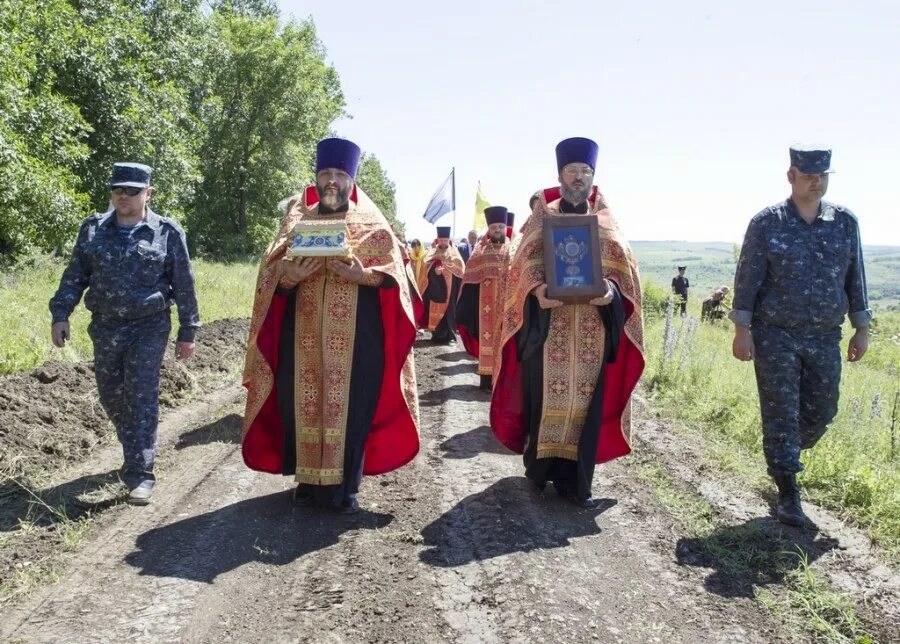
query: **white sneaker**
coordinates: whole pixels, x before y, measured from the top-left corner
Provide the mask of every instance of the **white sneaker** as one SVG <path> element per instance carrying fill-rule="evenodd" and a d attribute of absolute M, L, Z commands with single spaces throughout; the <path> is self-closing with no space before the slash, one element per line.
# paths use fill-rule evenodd
<path fill-rule="evenodd" d="M 137 486 L 130 491 L 128 498 L 128 503 L 135 505 L 148 505 L 150 502 L 155 481 L 151 480 L 144 480 Z"/>

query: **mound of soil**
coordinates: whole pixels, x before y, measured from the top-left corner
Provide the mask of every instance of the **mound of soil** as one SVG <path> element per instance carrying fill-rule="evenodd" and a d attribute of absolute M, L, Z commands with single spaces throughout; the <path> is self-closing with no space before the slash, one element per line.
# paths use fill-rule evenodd
<path fill-rule="evenodd" d="M 31 371 L 0 377 L 0 474 L 4 477 L 20 477 L 60 467 L 69 462 L 82 459 L 102 440 L 114 432 L 98 399 L 92 362 L 74 363 L 50 361 Z M 175 361 L 170 347 L 162 366 L 160 399 L 163 406 L 173 407 L 238 377 L 246 346 L 248 320 L 219 320 L 201 328 L 198 334 L 196 352 L 191 360 L 183 363 Z"/>

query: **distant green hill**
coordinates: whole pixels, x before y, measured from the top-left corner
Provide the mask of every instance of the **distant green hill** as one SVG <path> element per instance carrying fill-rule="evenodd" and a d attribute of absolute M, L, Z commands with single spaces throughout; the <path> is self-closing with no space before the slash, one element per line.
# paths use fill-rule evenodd
<path fill-rule="evenodd" d="M 703 299 L 712 289 L 724 284 L 732 287 L 739 245 L 723 242 L 651 241 L 635 241 L 630 243 L 636 253 L 642 278 L 667 287 L 676 273 L 676 265 L 688 266 L 686 274 L 691 282 L 690 300 L 695 301 Z M 877 309 L 900 308 L 900 246 L 864 246 L 870 301 Z"/>

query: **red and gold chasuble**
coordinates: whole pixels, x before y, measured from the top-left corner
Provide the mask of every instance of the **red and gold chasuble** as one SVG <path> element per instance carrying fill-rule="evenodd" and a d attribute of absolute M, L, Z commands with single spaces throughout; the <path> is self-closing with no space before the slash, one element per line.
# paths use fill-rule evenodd
<path fill-rule="evenodd" d="M 502 290 L 508 259 L 509 242 L 495 245 L 486 238 L 481 240 L 466 265 L 462 285 L 479 284 L 478 319 L 478 338 L 472 338 L 468 329 L 460 325 L 458 330 L 467 350 L 479 359 L 478 370 L 479 375 L 492 375 L 494 368 L 494 358 L 500 347 L 500 326 L 502 310 Z"/>
<path fill-rule="evenodd" d="M 597 307 L 592 305 L 566 305 L 551 309 L 549 334 L 543 348 L 543 396 L 537 450 L 538 457 L 560 457 L 575 460 L 580 436 L 601 368 L 605 369 L 601 425 L 595 461 L 601 463 L 630 453 L 630 396 L 643 370 L 643 333 L 640 284 L 635 260 L 629 245 L 622 237 L 598 190 L 593 188 L 586 217 L 595 217 L 599 220 L 604 277 L 616 283 L 623 298 L 627 317 L 614 362 L 603 364 L 605 330 Z M 545 282 L 542 230 L 544 217 L 559 216 L 560 188 L 552 188 L 542 192 L 531 216 L 525 223 L 511 250 L 501 325 L 500 353 L 494 363 L 494 385 L 490 413 L 492 430 L 500 441 L 513 451 L 522 452 L 528 430 L 523 409 L 523 383 L 516 348 L 516 335 L 523 325 L 525 302 L 534 288 Z"/>
<path fill-rule="evenodd" d="M 361 190 L 354 188 L 348 212 L 335 215 L 319 215 L 315 186 L 310 186 L 293 200 L 277 237 L 264 256 L 259 272 L 243 379 L 248 395 L 242 429 L 242 449 L 246 464 L 254 470 L 281 473 L 284 426 L 277 409 L 274 374 L 278 363 L 278 344 L 287 298 L 275 293 L 284 265 L 283 259 L 297 221 L 344 218 L 347 229 L 347 241 L 352 252 L 364 266 L 392 278 L 395 286 L 378 289 L 384 331 L 385 369 L 379 401 L 365 445 L 364 474 L 378 474 L 398 468 L 413 458 L 418 450 L 418 407 L 412 348 L 415 336 L 414 314 L 407 273 L 400 247 L 383 215 Z M 323 268 L 297 287 L 295 315 L 294 366 L 296 445 L 296 481 L 303 483 L 322 485 L 341 484 L 354 343 L 358 286 Z"/>
<path fill-rule="evenodd" d="M 445 250 L 434 248 L 429 249 L 424 259 L 418 282 L 419 292 L 424 296 L 428 285 L 429 273 L 437 261 L 443 268 L 442 276 L 445 282 L 447 295 L 447 300 L 440 302 L 430 299 L 428 319 L 422 323 L 428 331 L 434 331 L 443 319 L 447 309 L 452 288 L 452 276 L 463 279 L 465 270 L 465 263 L 457 249 L 452 244 Z"/>

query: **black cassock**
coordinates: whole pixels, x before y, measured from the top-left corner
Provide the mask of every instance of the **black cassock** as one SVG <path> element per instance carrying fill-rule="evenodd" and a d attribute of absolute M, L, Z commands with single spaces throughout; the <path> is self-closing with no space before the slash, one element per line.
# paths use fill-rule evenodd
<path fill-rule="evenodd" d="M 480 293 L 480 283 L 468 283 L 462 286 L 462 290 L 458 300 L 456 313 L 457 325 L 465 327 L 473 338 L 479 339 L 480 325 L 479 313 Z"/>
<path fill-rule="evenodd" d="M 339 485 L 322 485 L 300 484 L 300 492 L 313 495 L 317 502 L 341 508 L 353 506 L 362 478 L 365 442 L 375 414 L 380 393 L 384 369 L 384 333 L 378 288 L 359 286 L 358 293 L 355 336 L 350 383 L 343 469 L 343 482 Z M 278 366 L 275 373 L 278 411 L 284 425 L 283 462 L 283 475 L 294 475 L 296 468 L 296 433 L 294 367 L 295 337 L 296 326 L 295 311 L 297 288 L 277 291 L 288 299 L 280 334 Z M 396 283 L 387 277 L 382 287 L 388 288 Z"/>
<path fill-rule="evenodd" d="M 590 497 L 602 416 L 605 369 L 601 369 L 589 406 L 579 441 L 576 461 L 557 457 L 537 458 L 537 442 L 543 402 L 543 346 L 548 336 L 551 310 L 541 309 L 535 296 L 530 295 L 526 301 L 523 324 L 516 337 L 518 357 L 521 363 L 523 388 L 523 406 L 528 432 L 523 458 L 526 469 L 526 476 L 542 487 L 549 479 L 561 494 L 574 496 L 582 500 Z M 598 307 L 605 331 L 603 363 L 614 361 L 625 322 L 625 311 L 623 301 L 616 285 L 610 281 L 615 294 L 610 305 Z M 586 202 L 576 207 L 562 199 L 559 212 L 584 214 L 588 211 Z"/>
<path fill-rule="evenodd" d="M 551 309 L 541 309 L 535 296 L 530 295 L 526 301 L 523 324 L 515 339 L 522 372 L 523 394 L 523 412 L 528 431 L 523 456 L 527 477 L 541 487 L 549 480 L 562 495 L 572 495 L 581 500 L 590 498 L 602 413 L 605 369 L 601 369 L 589 406 L 579 441 L 576 461 L 558 457 L 537 458 L 537 445 L 543 402 L 543 347 L 549 332 Z M 622 298 L 615 284 L 610 282 L 613 286 L 614 297 L 610 305 L 598 307 L 605 331 L 603 363 L 614 360 L 625 321 L 625 311 Z"/>
<path fill-rule="evenodd" d="M 467 283 L 462 286 L 457 306 L 457 328 L 463 327 L 474 340 L 480 342 L 480 283 Z M 480 388 L 490 391 L 492 379 L 492 375 L 480 375 Z"/>
<path fill-rule="evenodd" d="M 440 303 L 447 301 L 447 308 L 444 316 L 433 332 L 431 338 L 432 342 L 439 344 L 448 344 L 456 341 L 456 307 L 461 281 L 459 277 L 451 274 L 451 287 L 448 300 L 447 288 L 444 275 L 438 275 L 434 272 L 436 267 L 433 263 L 428 274 L 428 284 L 423 294 L 424 308 L 423 319 L 427 325 L 429 317 L 431 300 Z"/>

